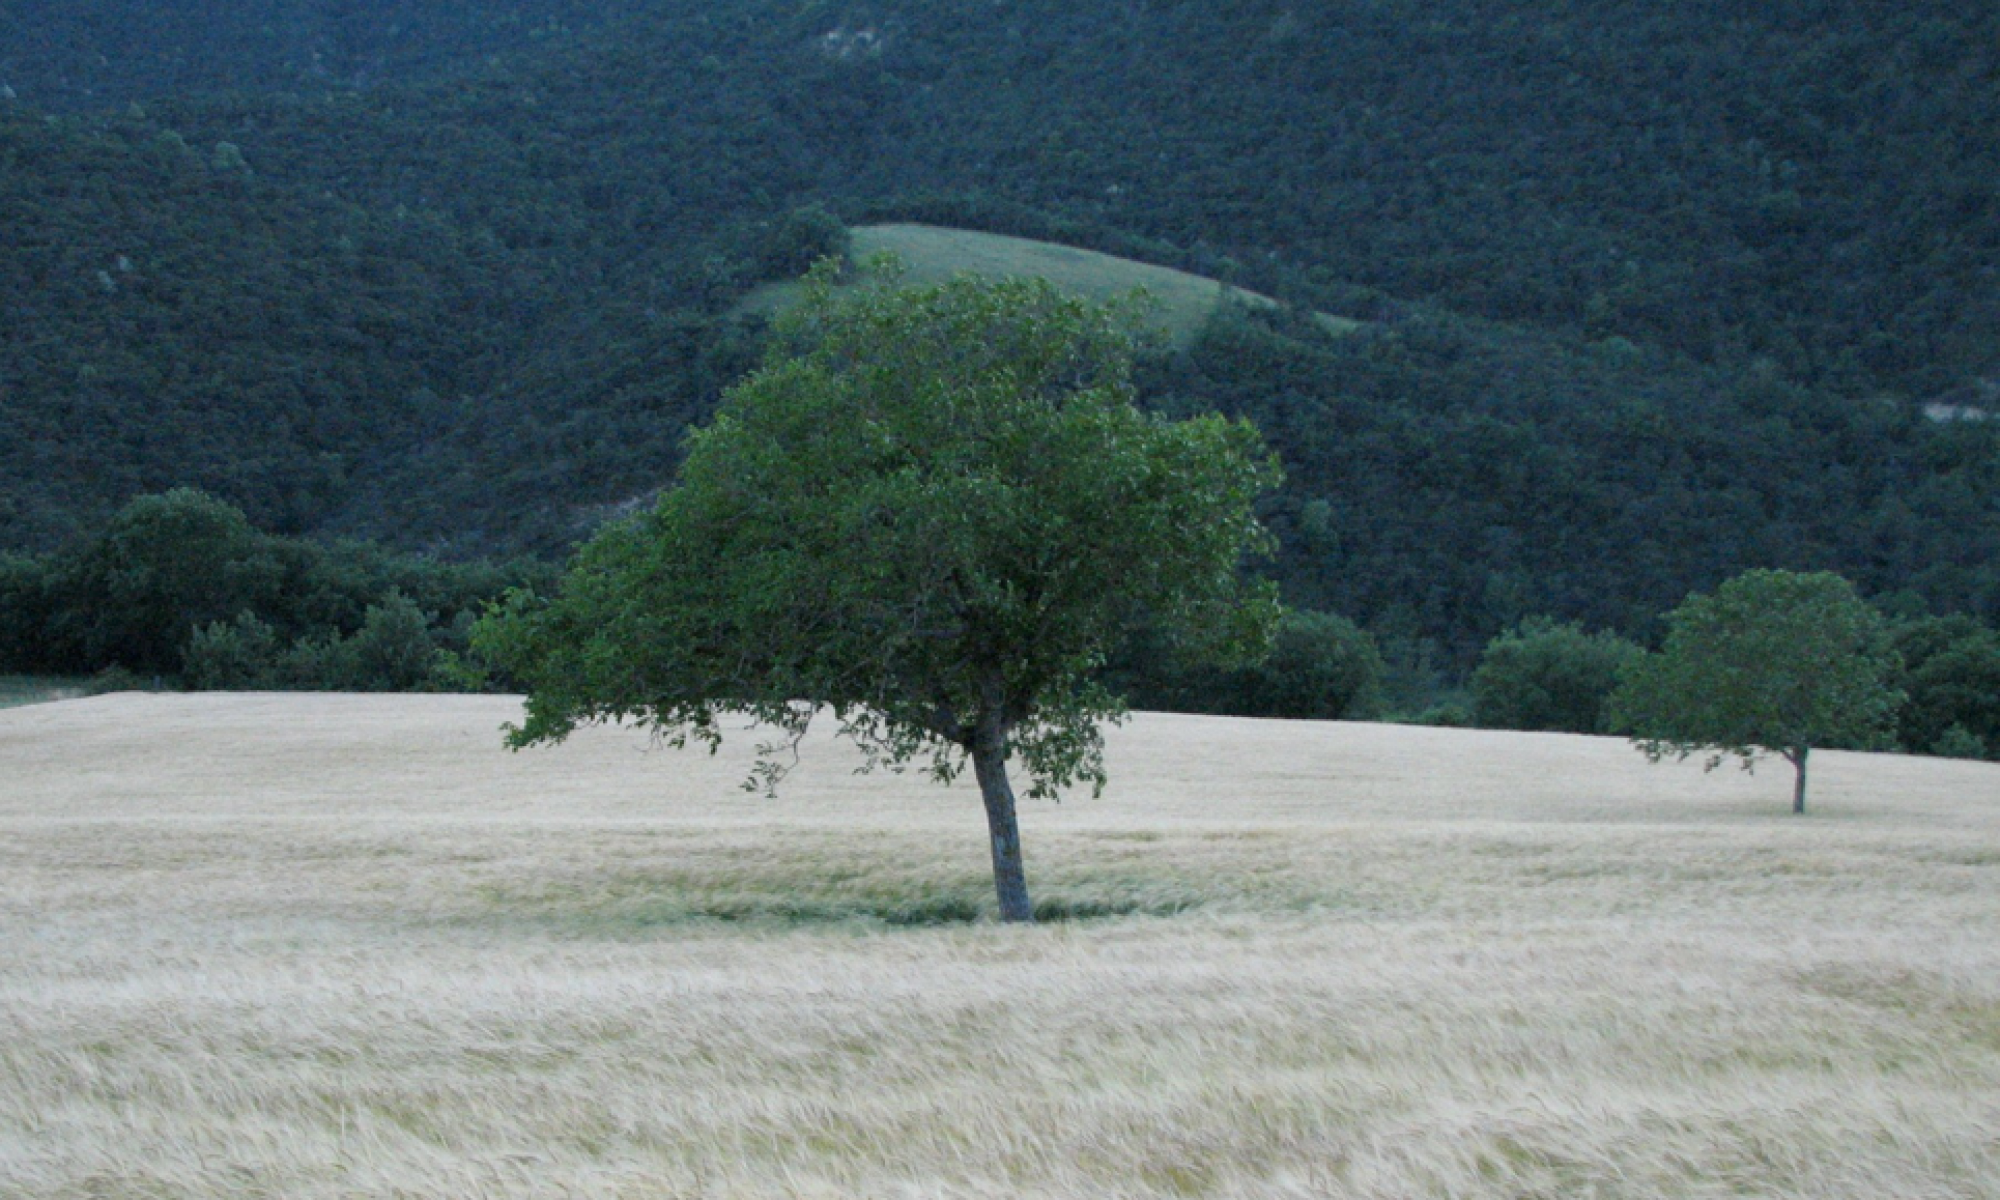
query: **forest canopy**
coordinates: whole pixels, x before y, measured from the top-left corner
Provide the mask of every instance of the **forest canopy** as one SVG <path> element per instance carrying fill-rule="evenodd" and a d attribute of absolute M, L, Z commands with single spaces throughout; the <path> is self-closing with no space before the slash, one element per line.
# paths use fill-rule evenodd
<path fill-rule="evenodd" d="M 0 283 L 8 329 L 0 361 L 0 549 L 44 553 L 92 536 L 135 495 L 195 485 L 282 537 L 373 539 L 446 558 L 565 550 L 671 483 L 685 433 L 757 359 L 765 330 L 735 307 L 751 288 L 838 243 L 838 226 L 897 220 L 1016 234 L 1180 268 L 1279 297 L 1289 309 L 1224 311 L 1197 342 L 1140 364 L 1140 402 L 1170 416 L 1214 409 L 1255 420 L 1283 461 L 1288 481 L 1263 512 L 1281 544 L 1269 571 L 1293 606 L 1350 619 L 1380 642 L 1391 673 L 1465 673 L 1494 634 L 1537 616 L 1647 640 L 1678 599 L 1751 567 L 1838 571 L 1893 615 L 2000 615 L 2000 353 L 1989 332 L 2000 325 L 2000 16 L 1988 6 L 1788 0 L 1758 6 L 1445 2 L 1076 6 L 1029 0 L 941 13 L 905 0 L 859 5 L 667 0 L 641 5 L 164 3 L 114 38 L 98 6 L 29 1 L 0 15 Z M 1306 309 L 1360 323 L 1337 336 Z"/>

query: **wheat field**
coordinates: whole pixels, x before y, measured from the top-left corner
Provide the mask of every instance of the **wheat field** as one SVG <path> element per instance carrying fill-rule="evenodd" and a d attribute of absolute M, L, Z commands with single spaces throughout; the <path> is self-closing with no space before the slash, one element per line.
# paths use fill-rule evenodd
<path fill-rule="evenodd" d="M 561 748 L 507 754 L 496 729 L 518 709 L 506 698 L 125 694 L 0 710 L 0 1197 L 1988 1197 L 2000 1195 L 2000 767 L 1887 756 L 1816 754 L 1812 815 L 1789 816 L 1789 775 L 1652 766 L 1614 739 L 1143 715 L 1110 734 L 1110 791 L 1022 807 L 1031 885 L 1050 920 L 1031 928 L 994 925 L 977 793 L 889 775 L 856 776 L 842 746 L 815 739 L 777 800 L 739 791 L 752 735 L 715 756 L 659 749 L 634 730 L 589 730 Z"/>

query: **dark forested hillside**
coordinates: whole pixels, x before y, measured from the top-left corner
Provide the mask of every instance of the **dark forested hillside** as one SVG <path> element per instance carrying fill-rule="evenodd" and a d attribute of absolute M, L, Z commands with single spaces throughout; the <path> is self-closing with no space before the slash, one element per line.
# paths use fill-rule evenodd
<path fill-rule="evenodd" d="M 756 335 L 724 314 L 757 279 L 795 269 L 802 213 L 924 221 L 1051 238 L 1208 273 L 1371 324 L 1344 342 L 1275 320 L 1235 318 L 1150 374 L 1156 403 L 1251 412 L 1282 451 L 1293 478 L 1274 513 L 1286 545 L 1276 570 L 1295 599 L 1464 650 L 1504 623 L 1540 611 L 1632 629 L 1686 592 L 1748 565 L 1830 566 L 1909 606 L 2000 613 L 2000 456 L 1990 422 L 1925 420 L 1926 404 L 1990 405 L 2000 365 L 2000 15 L 1989 5 L 1786 0 L 1762 4 L 1435 0 L 929 4 L 663 0 L 617 4 L 271 1 L 146 5 L 13 3 L 0 16 L 0 280 L 8 322 L 0 349 L 0 546 L 49 546 L 140 490 L 199 483 L 284 532 L 357 533 L 441 548 L 553 547 L 670 475 L 679 433 L 751 359 Z"/>
<path fill-rule="evenodd" d="M 2000 612 L 1999 431 L 1991 421 L 1935 425 L 1894 402 L 1856 403 L 1788 383 L 1766 366 L 1737 374 L 1626 346 L 1581 346 L 1558 337 L 1418 313 L 1344 337 L 1329 337 L 1315 323 L 1246 312 L 1212 323 L 1203 344 L 1154 366 L 1151 384 L 1167 408 L 1216 406 L 1252 417 L 1280 450 L 1290 478 L 1271 518 L 1286 549 L 1275 569 L 1294 604 L 1360 616 L 1385 637 L 1438 637 L 1444 661 L 1465 664 L 1496 631 L 1540 613 L 1641 634 L 1688 593 L 1751 565 L 1838 570 L 1895 611 Z"/>
<path fill-rule="evenodd" d="M 7 422 L 0 463 L 8 487 L 0 501 L 0 535 L 13 544 L 42 544 L 121 495 L 187 483 L 246 498 L 267 523 L 296 530 L 325 520 L 387 444 L 424 435 L 448 397 L 460 391 L 492 330 L 464 319 L 481 307 L 454 230 L 436 219 L 389 222 L 329 198 L 265 184 L 228 145 L 196 145 L 140 121 L 57 127 L 18 109 L 0 109 L 0 211 L 6 212 L 0 283 L 6 299 L 6 352 L 0 356 L 0 396 Z M 428 351 L 404 356 L 396 348 L 420 342 Z"/>
<path fill-rule="evenodd" d="M 24 101 L 51 112 L 99 110 L 169 95 L 228 91 L 267 92 L 287 89 L 354 90 L 413 82 L 477 68 L 496 58 L 535 51 L 644 6 L 644 0 L 11 0 L 0 8 L 0 82 Z"/>
<path fill-rule="evenodd" d="M 472 187 L 490 209 L 496 169 L 509 168 L 515 207 L 542 198 L 570 209 L 537 235 L 561 236 L 569 223 L 629 247 L 631 234 L 770 210 L 802 195 L 905 209 L 920 198 L 1008 200 L 1086 229 L 1140 236 L 1296 295 L 1356 283 L 1478 314 L 1658 343 L 1707 360 L 1767 355 L 1789 376 L 1851 392 L 1939 393 L 2000 365 L 1986 332 L 2000 317 L 2000 281 L 1990 269 L 2000 242 L 2000 15 L 1987 6 L 1779 0 L 1742 16 L 1739 5 L 1461 1 L 1450 3 L 1064 5 L 1034 0 L 970 7 L 668 2 L 461 90 L 420 98 L 425 142 L 502 134 L 515 153 L 460 163 L 450 179 L 400 174 L 408 199 L 444 202 Z M 321 164 L 352 180 L 351 162 Z"/>

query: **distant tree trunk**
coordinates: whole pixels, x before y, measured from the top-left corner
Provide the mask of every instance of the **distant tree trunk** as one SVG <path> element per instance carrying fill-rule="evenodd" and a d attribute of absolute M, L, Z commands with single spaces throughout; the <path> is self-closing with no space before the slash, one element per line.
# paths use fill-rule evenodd
<path fill-rule="evenodd" d="M 1802 814 L 1806 813 L 1807 761 L 1810 747 L 1800 746 L 1783 754 L 1795 767 L 1795 784 L 1792 810 L 1794 814 Z"/>
<path fill-rule="evenodd" d="M 988 821 L 996 889 L 1001 919 L 1008 922 L 1031 922 L 1033 918 L 1026 882 L 1013 793 L 1006 771 L 1007 733 L 1000 711 L 995 707 L 981 715 L 973 740 L 972 755 L 975 774 L 980 787 Z"/>

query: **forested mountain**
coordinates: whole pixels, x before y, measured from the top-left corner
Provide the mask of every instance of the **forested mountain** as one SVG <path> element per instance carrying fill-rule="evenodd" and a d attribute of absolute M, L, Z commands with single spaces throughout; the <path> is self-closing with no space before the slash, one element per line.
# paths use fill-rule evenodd
<path fill-rule="evenodd" d="M 50 112 L 100 110 L 167 95 L 239 91 L 265 92 L 301 87 L 355 89 L 435 78 L 488 65 L 494 59 L 542 47 L 643 7 L 644 0 L 89 0 L 17 0 L 0 8 L 0 81 L 27 102 Z"/>
<path fill-rule="evenodd" d="M 337 0 L 135 5 L 15 2 L 0 17 L 0 223 L 0 546 L 43 548 L 80 532 L 134 491 L 198 483 L 284 533 L 352 533 L 450 551 L 563 546 L 598 516 L 669 478 L 679 435 L 754 354 L 756 332 L 727 313 L 753 282 L 795 271 L 837 219 L 922 221 L 1042 237 L 1203 272 L 1368 324 L 1346 339 L 1280 315 L 1237 314 L 1147 373 L 1155 404 L 1250 412 L 1284 455 L 1292 480 L 1272 511 L 1285 548 L 1274 569 L 1293 597 L 1463 657 L 1501 625 L 1539 611 L 1635 631 L 1682 595 L 1748 565 L 1831 567 L 1904 607 L 2000 614 L 2000 450 L 1988 421 L 2000 357 L 2000 14 L 1989 5 L 1783 0 L 1763 4 L 1433 0 L 925 4 L 662 0 L 606 5 Z M 1926 419 L 1943 402 L 1975 420 Z"/>

